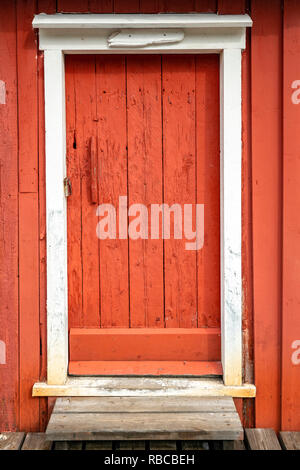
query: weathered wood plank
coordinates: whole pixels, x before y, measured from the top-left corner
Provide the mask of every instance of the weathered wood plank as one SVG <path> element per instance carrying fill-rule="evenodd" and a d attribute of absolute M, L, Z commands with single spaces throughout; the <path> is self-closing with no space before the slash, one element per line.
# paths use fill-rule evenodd
<path fill-rule="evenodd" d="M 299 185 L 300 163 L 299 155 L 300 139 L 300 108 L 299 104 L 300 50 L 300 2 L 296 0 L 284 0 L 284 4 L 283 73 L 283 95 L 284 99 L 283 120 L 283 166 L 282 170 L 283 178 L 283 239 L 282 282 L 282 334 L 281 425 L 282 431 L 300 431 L 300 326 L 299 315 L 300 293 L 299 287 L 300 267 L 300 221 L 299 216 L 300 198 Z"/>
<path fill-rule="evenodd" d="M 285 431 L 287 432 L 280 432 L 279 435 L 279 440 L 284 450 L 300 450 L 300 432 L 289 432 Z"/>
<path fill-rule="evenodd" d="M 235 407 L 231 397 L 217 397 L 213 398 L 207 397 L 202 398 L 186 397 L 157 397 L 153 398 L 135 397 L 75 397 L 71 398 L 57 398 L 53 411 L 54 414 L 63 413 L 119 413 L 124 412 L 129 413 L 148 412 L 162 412 L 166 413 L 173 412 L 178 412 L 182 413 L 191 412 L 236 413 Z"/>
<path fill-rule="evenodd" d="M 51 450 L 52 448 L 52 441 L 46 440 L 46 436 L 45 433 L 28 433 L 22 446 L 22 451 L 25 450 Z"/>
<path fill-rule="evenodd" d="M 161 396 L 168 397 L 172 396 L 189 397 L 210 397 L 214 396 L 245 397 L 255 397 L 256 393 L 255 385 L 245 384 L 241 386 L 225 386 L 221 378 L 200 378 L 162 377 L 158 378 L 148 377 L 95 377 L 91 378 L 83 377 L 77 377 L 75 378 L 68 378 L 65 385 L 49 385 L 46 383 L 36 383 L 33 388 L 33 396 L 77 397 L 130 396 L 157 397 Z"/>
<path fill-rule="evenodd" d="M 0 76 L 1 80 L 0 119 L 0 213 L 0 296 L 1 300 L 0 319 L 1 330 L 0 335 L 0 402 L 6 405 L 0 407 L 0 430 L 18 430 L 19 385 L 18 354 L 19 337 L 18 312 L 18 223 L 18 133 L 17 96 L 16 39 L 16 19 L 15 2 L 4 0 L 1 3 L 0 28 Z"/>
<path fill-rule="evenodd" d="M 251 450 L 281 450 L 281 447 L 277 438 L 275 431 L 272 429 L 246 429 L 245 432 L 246 438 L 248 445 Z"/>
<path fill-rule="evenodd" d="M 150 441 L 150 445 L 149 446 L 151 451 L 154 450 L 158 451 L 165 450 L 169 450 L 176 451 L 177 449 L 177 445 L 176 441 L 167 441 L 161 440 L 163 441 Z"/>
<path fill-rule="evenodd" d="M 56 440 L 112 440 L 136 440 L 182 440 L 186 439 L 193 440 L 237 440 L 243 438 L 243 430 L 237 413 L 194 413 L 147 413 L 147 420 L 144 413 L 84 413 L 52 414 L 46 432 L 49 439 Z"/>
<path fill-rule="evenodd" d="M 263 2 L 259 0 L 251 0 L 251 14 L 253 21 L 251 36 L 251 60 L 255 67 L 251 67 L 252 95 L 252 168 L 253 194 L 252 198 L 253 212 L 253 262 L 254 268 L 253 277 L 254 299 L 254 330 L 255 382 L 260 391 L 255 404 L 256 426 L 278 428 L 280 424 L 281 307 L 281 290 L 282 242 L 281 238 L 282 174 L 282 117 L 281 113 L 282 97 L 282 2 L 278 0 Z"/>
<path fill-rule="evenodd" d="M 3 450 L 20 450 L 23 442 L 24 441 L 25 433 L 21 432 L 15 432 L 11 433 L 1 433 L 0 436 L 0 451 Z"/>

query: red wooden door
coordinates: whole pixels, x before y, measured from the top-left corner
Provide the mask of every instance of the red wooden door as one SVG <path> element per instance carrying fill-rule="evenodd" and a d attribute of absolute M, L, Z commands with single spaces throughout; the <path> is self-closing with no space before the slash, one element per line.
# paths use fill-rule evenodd
<path fill-rule="evenodd" d="M 152 374 L 200 375 L 221 374 L 220 357 L 220 332 L 219 167 L 219 61 L 218 55 L 93 56 L 66 56 L 67 150 L 67 173 L 72 185 L 72 193 L 68 200 L 68 274 L 69 282 L 70 374 Z M 184 205 L 190 205 L 195 216 L 196 204 L 204 204 L 204 246 L 198 250 L 187 250 L 187 238 L 178 236 L 173 223 L 176 215 L 170 214 L 170 238 L 163 237 L 161 216 L 158 236 L 151 236 L 152 205 L 163 203 L 182 207 L 181 232 L 185 221 Z M 140 215 L 134 204 L 143 205 L 145 212 L 141 223 Z M 109 235 L 99 237 L 100 221 Z M 147 225 L 147 239 L 143 231 Z"/>

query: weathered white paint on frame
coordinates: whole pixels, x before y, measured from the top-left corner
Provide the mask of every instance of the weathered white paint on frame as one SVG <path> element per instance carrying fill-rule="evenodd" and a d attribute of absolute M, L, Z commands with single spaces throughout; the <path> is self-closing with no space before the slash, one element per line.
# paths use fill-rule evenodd
<path fill-rule="evenodd" d="M 203 385 L 203 393 L 215 394 L 221 385 L 221 392 L 234 396 L 243 396 L 242 375 L 242 289 L 241 266 L 241 159 L 242 155 L 241 136 L 241 52 L 245 45 L 245 28 L 252 25 L 249 15 L 182 15 L 178 14 L 164 15 L 58 15 L 36 15 L 33 26 L 40 28 L 40 48 L 45 50 L 45 102 L 46 124 L 46 186 L 47 208 L 47 297 L 48 339 L 48 384 L 37 384 L 34 393 L 39 390 L 46 394 L 56 393 L 101 394 L 101 384 L 96 378 L 84 383 L 80 377 L 71 381 L 67 377 L 68 352 L 67 263 L 66 201 L 63 189 L 63 180 L 65 176 L 66 154 L 64 76 L 64 53 L 71 53 L 195 53 L 205 53 L 216 52 L 221 54 L 220 69 L 221 93 L 221 133 L 220 137 L 221 151 L 221 288 L 222 346 L 223 384 L 205 388 L 204 382 L 197 382 L 198 394 Z M 141 38 L 144 29 L 149 44 L 145 46 L 131 44 L 126 47 L 110 47 L 108 40 L 112 33 L 128 27 Z M 182 28 L 184 33 L 182 40 L 176 43 L 152 43 L 150 28 L 154 31 L 173 28 Z"/>

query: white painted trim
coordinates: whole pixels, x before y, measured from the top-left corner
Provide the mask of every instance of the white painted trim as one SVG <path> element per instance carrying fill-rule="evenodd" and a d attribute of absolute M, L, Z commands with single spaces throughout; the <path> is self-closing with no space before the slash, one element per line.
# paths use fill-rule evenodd
<path fill-rule="evenodd" d="M 225 386 L 220 378 L 167 378 L 161 377 L 157 378 L 139 377 L 95 377 L 91 378 L 83 377 L 69 377 L 65 385 L 49 385 L 46 383 L 36 383 L 33 388 L 33 396 L 145 396 L 149 397 L 166 396 L 198 397 L 205 396 L 227 396 L 245 398 L 251 398 L 256 396 L 256 389 L 254 385 L 250 384 L 245 384 L 241 386 Z"/>
<path fill-rule="evenodd" d="M 217 52 L 221 53 L 220 70 L 221 92 L 221 249 L 221 278 L 222 356 L 224 388 L 229 395 L 234 390 L 243 390 L 242 383 L 242 288 L 241 265 L 241 160 L 242 156 L 241 137 L 241 51 L 245 46 L 245 27 L 253 25 L 249 16 L 217 15 L 64 15 L 37 15 L 33 23 L 34 27 L 40 27 L 40 48 L 45 50 L 45 102 L 46 124 L 46 186 L 47 208 L 47 286 L 48 352 L 48 385 L 38 384 L 46 394 L 54 390 L 60 393 L 71 393 L 73 385 L 79 394 L 83 394 L 81 377 L 72 379 L 67 377 L 68 354 L 67 263 L 67 215 L 63 184 L 66 162 L 65 101 L 64 92 L 64 65 L 63 54 L 68 53 L 186 53 Z M 110 47 L 107 40 L 112 33 L 129 27 L 140 35 L 142 29 L 147 27 L 147 44 L 154 24 L 157 29 L 180 27 L 184 32 L 182 41 L 171 44 L 151 44 L 137 49 L 132 43 L 126 47 Z M 103 383 L 90 378 L 90 385 Z"/>
<path fill-rule="evenodd" d="M 68 356 L 68 300 L 67 289 L 68 285 L 67 272 L 67 218 L 66 201 L 63 182 L 66 174 L 66 137 L 64 56 L 60 50 L 56 51 L 45 51 L 44 58 L 45 82 L 45 111 L 46 147 L 46 209 L 47 231 L 47 379 L 49 384 L 64 384 L 67 378 Z"/>
<path fill-rule="evenodd" d="M 225 385 L 242 385 L 242 295 L 241 232 L 242 228 L 241 221 L 241 190 L 242 132 L 241 67 L 241 49 L 225 50 L 221 53 L 220 70 L 220 84 L 221 89 L 220 100 L 221 130 L 220 134 L 221 140 L 221 240 L 221 331 L 223 377 Z"/>
<path fill-rule="evenodd" d="M 44 13 L 34 16 L 33 25 L 34 28 L 45 29 L 90 29 L 143 28 L 206 28 L 244 28 L 252 26 L 252 21 L 249 15 L 228 15 L 206 14 L 163 14 L 165 13 L 157 14 L 58 14 L 48 15 Z"/>

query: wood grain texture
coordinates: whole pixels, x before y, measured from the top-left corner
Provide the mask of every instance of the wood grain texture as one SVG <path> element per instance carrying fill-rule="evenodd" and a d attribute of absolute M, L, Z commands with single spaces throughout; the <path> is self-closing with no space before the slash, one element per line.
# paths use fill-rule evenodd
<path fill-rule="evenodd" d="M 75 89 L 75 97 L 76 148 L 73 154 L 77 160 L 77 166 L 80 170 L 80 192 L 73 192 L 69 199 L 74 198 L 76 202 L 76 216 L 79 220 L 81 235 L 80 245 L 81 253 L 81 265 L 76 264 L 76 269 L 82 271 L 82 312 L 81 325 L 89 327 L 96 327 L 100 325 L 99 270 L 99 245 L 95 230 L 97 220 L 95 204 L 98 200 L 98 187 L 97 182 L 98 178 L 97 151 L 96 145 L 97 129 L 97 113 L 96 82 L 95 71 L 95 57 L 87 55 L 83 57 L 77 56 L 75 64 L 76 69 L 74 81 Z M 94 141 L 94 162 L 90 151 L 89 144 L 92 137 Z M 93 196 L 96 200 L 92 200 L 91 190 L 94 185 Z M 73 231 L 71 224 L 68 231 Z M 74 286 L 71 292 L 76 295 L 73 289 L 77 286 Z M 92 163 L 94 166 L 92 175 Z M 81 210 L 78 211 L 78 203 Z"/>
<path fill-rule="evenodd" d="M 30 0 L 17 0 L 16 4 L 17 8 L 17 44 L 18 96 L 19 135 L 18 139 L 19 145 L 19 188 L 20 192 L 38 192 L 38 128 L 37 61 L 36 33 L 32 28 L 32 20 L 35 13 L 35 3 Z"/>
<path fill-rule="evenodd" d="M 246 429 L 245 432 L 246 440 L 248 445 L 251 450 L 282 450 L 276 435 L 275 431 L 272 429 Z"/>
<path fill-rule="evenodd" d="M 290 432 L 284 431 L 286 432 L 280 432 L 279 435 L 279 439 L 283 449 L 286 450 L 300 450 L 300 432 Z"/>
<path fill-rule="evenodd" d="M 197 283 L 198 327 L 220 327 L 220 226 L 218 222 L 220 218 L 220 147 L 219 140 L 220 128 L 219 124 L 220 120 L 219 69 L 219 57 L 215 55 L 198 55 L 196 59 L 196 114 L 197 118 L 196 131 L 196 148 L 197 156 L 196 181 L 197 203 L 205 205 L 204 226 L 204 247 L 197 252 Z"/>
<path fill-rule="evenodd" d="M 164 203 L 170 206 L 174 204 L 196 204 L 196 188 L 195 123 L 195 56 L 177 56 L 164 56 L 162 64 L 163 108 L 164 121 L 163 126 L 163 157 Z M 186 328 L 197 327 L 197 290 L 196 267 L 196 252 L 185 250 L 185 240 L 172 238 L 164 242 L 165 278 L 165 325 L 169 328 L 179 327 Z"/>
<path fill-rule="evenodd" d="M 22 451 L 25 450 L 51 450 L 52 448 L 52 442 L 46 440 L 46 436 L 45 433 L 28 433 L 22 446 Z"/>
<path fill-rule="evenodd" d="M 151 377 L 94 377 L 90 378 L 86 377 L 68 377 L 65 385 L 49 385 L 46 383 L 36 383 L 32 389 L 33 396 L 68 397 L 76 396 L 81 397 L 118 396 L 131 396 L 156 397 L 160 396 L 197 397 L 227 396 L 232 397 L 253 398 L 256 394 L 256 389 L 254 385 L 249 384 L 245 384 L 241 386 L 225 386 L 221 378 L 205 378 L 161 377 L 157 378 Z"/>
<path fill-rule="evenodd" d="M 119 196 L 127 196 L 128 187 L 127 168 L 128 163 L 127 152 L 127 139 L 126 130 L 127 126 L 125 60 L 124 56 L 115 56 L 105 57 L 98 56 L 96 60 L 97 112 L 99 121 L 98 130 L 98 158 L 99 180 L 99 204 L 112 204 L 115 208 L 119 207 Z M 129 316 L 129 281 L 128 240 L 124 239 L 112 239 L 100 240 L 100 281 L 101 303 L 101 327 L 107 328 L 116 327 L 128 327 L 130 323 Z M 117 221 L 119 218 L 119 209 L 116 213 Z M 125 233 L 127 228 L 125 219 Z"/>
<path fill-rule="evenodd" d="M 0 402 L 6 405 L 0 407 L 0 430 L 5 431 L 16 431 L 18 427 L 19 394 L 18 375 L 18 302 L 19 298 L 18 291 L 18 145 L 17 100 L 16 38 L 16 19 L 15 4 L 7 0 L 1 3 L 1 8 L 5 10 L 5 15 L 0 15 L 0 40 L 1 44 L 0 53 L 0 78 L 5 91 L 1 101 L 6 103 L 0 105 L 0 260 L 0 297 L 1 301 L 0 318 L 0 337 L 1 345 L 5 350 L 5 355 L 0 366 Z"/>
<path fill-rule="evenodd" d="M 46 282 L 46 272 L 47 268 L 46 263 L 46 205 L 45 164 L 45 125 L 44 92 L 44 68 L 43 53 L 39 50 L 38 55 L 38 146 L 39 153 L 38 158 L 39 170 L 38 174 L 39 178 L 39 294 L 40 316 L 40 344 L 41 349 L 40 380 L 45 380 L 47 375 L 47 316 L 46 299 L 47 295 Z M 51 14 L 56 13 L 56 0 L 38 0 L 38 13 L 44 13 Z M 48 419 L 48 401 L 46 397 L 45 399 L 40 400 L 40 430 L 44 432 Z"/>
<path fill-rule="evenodd" d="M 20 365 L 20 429 L 33 432 L 39 430 L 39 402 L 35 400 L 31 397 L 32 384 L 36 381 L 40 374 L 40 339 L 39 316 L 39 235 L 38 212 L 38 194 L 34 193 L 21 193 L 19 197 L 19 215 L 20 219 L 19 236 L 19 269 L 20 275 L 19 282 L 20 304 L 20 337 L 19 341 Z"/>
<path fill-rule="evenodd" d="M 300 325 L 299 308 L 300 298 L 299 287 L 300 267 L 299 263 L 300 251 L 300 233 L 299 210 L 300 204 L 299 185 L 300 165 L 299 156 L 300 134 L 300 108 L 299 99 L 295 99 L 297 89 L 299 94 L 300 81 L 296 82 L 300 76 L 300 4 L 294 0 L 285 0 L 284 5 L 284 59 L 283 68 L 284 72 L 283 93 L 284 100 L 283 121 L 283 130 L 284 134 L 283 141 L 283 260 L 282 325 L 282 397 L 281 406 L 282 410 L 281 427 L 282 431 L 300 431 L 300 391 L 298 385 L 300 381 Z M 295 90 L 295 81 L 297 85 Z"/>
<path fill-rule="evenodd" d="M 53 412 L 55 414 L 61 413 L 63 414 L 70 413 L 120 413 L 123 411 L 127 413 L 139 413 L 162 412 L 167 413 L 171 412 L 175 413 L 196 412 L 235 413 L 236 409 L 234 403 L 231 397 L 204 397 L 200 398 L 190 397 L 163 397 L 159 396 L 152 399 L 145 397 L 122 397 L 79 397 L 57 398 Z"/>
<path fill-rule="evenodd" d="M 152 203 L 161 204 L 163 196 L 162 165 L 162 119 L 161 96 L 161 56 L 128 56 L 127 61 L 127 105 L 128 127 L 128 204 L 144 204 L 149 210 Z M 163 239 L 152 240 L 150 236 L 151 232 L 151 221 L 149 215 L 145 224 L 148 230 L 148 239 L 129 240 L 130 276 L 130 324 L 131 328 L 154 327 L 164 327 L 164 277 L 163 254 Z M 135 217 L 130 217 L 129 222 L 133 221 Z"/>
<path fill-rule="evenodd" d="M 48 437 L 53 440 L 111 440 L 113 435 L 114 440 L 177 440 L 181 439 L 200 440 L 220 440 L 224 439 L 228 440 L 243 439 L 243 430 L 237 415 L 233 413 L 159 413 L 147 414 L 147 421 L 143 413 L 119 413 L 110 414 L 96 413 L 84 414 L 70 413 L 66 414 L 53 414 L 48 425 L 46 433 Z"/>
<path fill-rule="evenodd" d="M 281 326 L 281 252 L 282 244 L 281 235 L 282 173 L 282 99 L 281 95 L 282 85 L 281 75 L 282 65 L 282 14 L 280 1 L 261 1 L 253 0 L 251 13 L 254 24 L 252 29 L 251 50 L 252 63 L 256 65 L 252 69 L 252 172 L 253 184 L 252 188 L 253 218 L 253 244 L 254 328 L 255 381 L 258 391 L 256 402 L 256 427 L 271 427 L 279 431 L 280 423 L 280 394 Z"/>
<path fill-rule="evenodd" d="M 11 450 L 9 451 L 16 450 L 20 450 L 25 437 L 25 434 L 22 432 L 13 432 L 9 433 L 1 433 L 0 436 L 0 451 L 5 450 Z"/>

